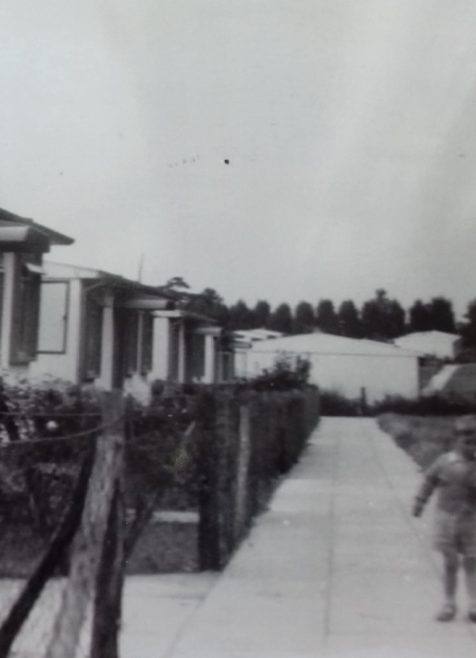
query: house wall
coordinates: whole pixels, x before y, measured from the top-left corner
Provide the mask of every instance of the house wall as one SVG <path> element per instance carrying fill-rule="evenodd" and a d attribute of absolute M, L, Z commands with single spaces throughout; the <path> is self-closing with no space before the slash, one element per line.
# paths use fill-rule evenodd
<path fill-rule="evenodd" d="M 388 395 L 398 395 L 408 397 L 417 397 L 419 392 L 418 377 L 418 361 L 416 357 L 402 356 L 385 356 L 333 354 L 314 354 L 310 355 L 302 354 L 311 362 L 310 382 L 315 384 L 326 390 L 334 390 L 350 398 L 359 398 L 364 388 L 367 401 L 371 403 Z M 250 350 L 248 354 L 248 376 L 255 376 L 264 370 L 272 368 L 277 357 L 282 355 L 275 352 L 254 352 Z"/>
<path fill-rule="evenodd" d="M 89 365 L 86 372 L 88 383 L 107 390 L 115 386 L 122 386 L 125 392 L 144 400 L 150 397 L 150 385 L 156 380 L 180 382 L 191 381 L 214 382 L 216 377 L 217 339 L 220 330 L 213 327 L 202 327 L 182 317 L 180 312 L 153 311 L 152 346 L 152 361 L 147 371 L 142 362 L 143 345 L 137 333 L 137 363 L 128 368 L 124 361 L 128 338 L 133 340 L 128 325 L 122 326 L 120 317 L 115 306 L 113 293 L 89 281 L 85 283 L 81 277 L 62 279 L 63 270 L 58 269 L 43 285 L 47 286 L 62 283 L 68 286 L 67 303 L 66 308 L 61 294 L 45 294 L 40 313 L 40 334 L 47 349 L 41 350 L 33 367 L 33 376 L 37 379 L 55 378 L 74 383 L 83 383 L 84 357 L 89 353 L 86 326 L 83 315 L 88 314 L 87 308 L 83 309 L 82 290 L 84 285 L 95 295 L 100 296 L 99 303 L 102 309 L 100 362 L 92 370 Z M 58 338 L 63 317 L 65 317 L 64 332 L 65 338 L 64 343 Z M 129 313 L 141 313 L 133 308 Z"/>
<path fill-rule="evenodd" d="M 65 321 L 65 350 L 56 352 L 47 352 L 39 351 L 37 358 L 31 365 L 31 373 L 36 379 L 49 378 L 56 378 L 74 383 L 78 382 L 79 373 L 80 351 L 81 319 L 81 292 L 82 282 L 78 278 L 68 281 L 67 311 Z M 54 312 L 60 317 L 62 310 L 62 306 L 55 309 L 47 308 L 40 301 L 40 337 L 39 348 L 41 349 L 42 332 L 47 332 L 51 317 L 47 318 L 45 315 Z M 63 303 L 58 298 L 58 304 Z"/>
<path fill-rule="evenodd" d="M 233 367 L 234 372 L 234 376 L 238 378 L 246 378 L 248 371 L 248 356 L 251 353 L 249 348 L 243 348 L 235 347 L 233 359 L 234 364 Z"/>
<path fill-rule="evenodd" d="M 65 331 L 66 337 L 64 350 L 60 352 L 40 352 L 37 359 L 32 365 L 32 374 L 36 380 L 54 378 L 74 383 L 82 383 L 82 372 L 81 337 L 85 328 L 82 318 L 82 288 L 84 284 L 83 279 L 77 278 L 68 280 L 68 298 Z M 88 381 L 92 385 L 109 390 L 114 385 L 115 352 L 114 315 L 113 296 L 105 291 L 103 302 L 100 372 Z M 168 342 L 164 334 L 159 329 L 154 337 L 155 342 L 153 352 L 157 370 L 148 373 L 134 372 L 124 378 L 123 390 L 145 400 L 150 394 L 150 383 L 164 373 L 165 364 L 168 357 Z M 62 308 L 46 308 L 42 304 L 40 314 L 40 330 L 47 331 L 52 318 L 44 317 L 53 313 L 58 316 L 62 314 Z M 161 318 L 156 320 L 164 332 L 168 331 L 168 321 Z"/>

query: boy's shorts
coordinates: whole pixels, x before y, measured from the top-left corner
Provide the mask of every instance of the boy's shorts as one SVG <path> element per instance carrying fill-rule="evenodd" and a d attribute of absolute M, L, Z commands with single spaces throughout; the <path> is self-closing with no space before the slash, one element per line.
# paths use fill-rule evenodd
<path fill-rule="evenodd" d="M 438 510 L 435 515 L 435 519 L 433 543 L 435 549 L 444 553 L 451 553 L 456 552 L 466 557 L 472 557 L 476 558 L 476 514 L 460 516 Z"/>

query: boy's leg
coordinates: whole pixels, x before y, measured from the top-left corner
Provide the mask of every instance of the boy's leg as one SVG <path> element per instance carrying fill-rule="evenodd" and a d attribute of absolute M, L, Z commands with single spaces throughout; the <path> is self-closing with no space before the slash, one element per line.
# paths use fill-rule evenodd
<path fill-rule="evenodd" d="M 456 611 L 456 601 L 457 579 L 459 563 L 459 557 L 456 551 L 449 550 L 442 553 L 443 559 L 443 576 L 444 602 L 442 607 L 435 618 L 439 621 L 449 621 L 454 618 Z"/>
<path fill-rule="evenodd" d="M 469 611 L 469 616 L 472 621 L 476 622 L 476 557 L 470 556 L 465 556 L 463 559 L 463 565 L 470 608 Z"/>

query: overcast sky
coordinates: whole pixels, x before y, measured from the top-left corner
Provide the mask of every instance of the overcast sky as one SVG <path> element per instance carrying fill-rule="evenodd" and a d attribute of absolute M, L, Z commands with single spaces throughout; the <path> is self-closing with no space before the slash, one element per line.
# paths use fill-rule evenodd
<path fill-rule="evenodd" d="M 459 312 L 476 296 L 476 5 L 473 0 L 77 0 L 2 0 L 0 7 L 0 145 L 0 207 L 33 218 L 76 238 L 75 246 L 53 250 L 51 259 L 99 267 L 136 279 L 142 252 L 144 256 L 143 281 L 156 284 L 180 274 L 195 288 L 214 287 L 229 301 L 267 299 L 271 302 L 351 298 L 360 303 L 381 286 L 405 304 L 443 294 L 453 299 Z"/>

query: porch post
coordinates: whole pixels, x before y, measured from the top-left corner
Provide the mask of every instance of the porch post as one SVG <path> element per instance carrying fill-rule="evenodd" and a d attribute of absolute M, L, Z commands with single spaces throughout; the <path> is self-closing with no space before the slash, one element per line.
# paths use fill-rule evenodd
<path fill-rule="evenodd" d="M 216 373 L 217 351 L 217 345 L 216 341 L 221 334 L 221 328 L 214 326 L 201 326 L 195 332 L 204 336 L 204 372 L 202 382 L 209 384 L 213 383 L 217 380 Z"/>
<path fill-rule="evenodd" d="M 169 317 L 154 314 L 153 331 L 152 369 L 149 376 L 153 378 L 165 381 L 169 380 L 169 361 L 170 339 L 170 321 Z"/>
<path fill-rule="evenodd" d="M 100 373 L 99 384 L 107 390 L 111 390 L 113 386 L 114 358 L 114 298 L 112 293 L 106 293 L 104 297 L 101 345 L 101 369 Z"/>
<path fill-rule="evenodd" d="M 211 334 L 205 334 L 205 360 L 204 377 L 203 379 L 204 383 L 213 383 L 215 378 L 215 363 L 216 359 L 215 346 L 215 337 Z"/>
<path fill-rule="evenodd" d="M 178 357 L 178 382 L 181 383 L 185 382 L 186 376 L 186 359 L 187 357 L 186 352 L 185 329 L 185 324 L 183 320 L 179 324 Z"/>

